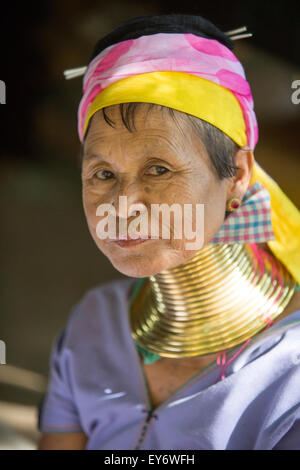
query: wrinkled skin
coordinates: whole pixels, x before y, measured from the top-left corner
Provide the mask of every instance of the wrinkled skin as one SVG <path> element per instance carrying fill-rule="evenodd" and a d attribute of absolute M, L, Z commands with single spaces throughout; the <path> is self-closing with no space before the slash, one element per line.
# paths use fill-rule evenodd
<path fill-rule="evenodd" d="M 236 165 L 241 168 L 234 177 L 219 180 L 204 146 L 183 117 L 182 113 L 176 112 L 179 127 L 165 111 L 161 112 L 154 108 L 146 115 L 143 107 L 139 109 L 135 121 L 136 130 L 132 133 L 123 125 L 117 105 L 108 107 L 108 115 L 116 124 L 115 128 L 108 125 L 103 118 L 102 111 L 97 111 L 93 117 L 84 143 L 82 169 L 82 192 L 84 209 L 90 232 L 97 246 L 119 272 L 132 277 L 146 277 L 177 266 L 196 255 L 199 249 L 187 249 L 185 244 L 196 240 L 185 238 L 183 229 L 182 239 L 175 239 L 174 234 L 174 223 L 171 218 L 169 239 L 162 239 L 162 217 L 159 223 L 159 239 L 149 240 L 129 249 L 121 247 L 109 239 L 100 239 L 96 232 L 97 223 L 105 216 L 96 216 L 96 209 L 100 204 L 115 203 L 117 228 L 119 219 L 127 220 L 128 225 L 137 215 L 123 213 L 119 204 L 119 196 L 127 196 L 127 205 L 138 203 L 144 204 L 148 210 L 149 217 L 148 236 L 150 232 L 150 220 L 151 204 L 180 204 L 184 213 L 183 204 L 192 204 L 192 231 L 196 231 L 196 204 L 204 204 L 204 232 L 203 247 L 212 238 L 224 222 L 226 203 L 233 197 L 242 198 L 247 190 L 254 162 L 253 153 L 248 148 L 239 150 L 236 154 Z"/>

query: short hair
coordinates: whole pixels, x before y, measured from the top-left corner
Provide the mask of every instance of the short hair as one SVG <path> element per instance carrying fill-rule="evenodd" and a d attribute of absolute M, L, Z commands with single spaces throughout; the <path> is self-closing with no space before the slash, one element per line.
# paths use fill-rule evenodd
<path fill-rule="evenodd" d="M 173 33 L 194 34 L 198 36 L 217 40 L 230 50 L 233 50 L 233 44 L 229 37 L 208 20 L 200 16 L 195 15 L 177 14 L 173 13 L 166 15 L 151 15 L 136 17 L 121 23 L 118 27 L 98 41 L 93 51 L 90 62 L 103 50 L 108 47 L 117 43 L 142 36 L 160 33 Z M 167 108 L 171 116 L 176 122 L 176 113 L 182 113 L 192 128 L 203 143 L 210 158 L 217 176 L 220 180 L 234 176 L 239 167 L 235 166 L 235 155 L 240 147 L 227 135 L 222 131 L 206 121 L 194 116 L 163 106 L 151 103 L 129 102 L 131 103 L 119 103 L 119 109 L 124 126 L 132 133 L 131 122 L 134 127 L 134 119 L 138 108 L 142 105 L 148 105 L 148 111 L 154 107 Z M 106 108 L 102 108 L 103 117 L 107 123 L 113 127 L 113 121 L 107 116 Z M 90 119 L 84 139 L 86 138 L 91 121 Z"/>

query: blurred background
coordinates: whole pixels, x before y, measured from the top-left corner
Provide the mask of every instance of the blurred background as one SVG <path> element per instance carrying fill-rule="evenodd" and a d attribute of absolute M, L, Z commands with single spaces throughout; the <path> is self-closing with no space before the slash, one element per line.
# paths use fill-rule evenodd
<path fill-rule="evenodd" d="M 1 58 L 0 79 L 6 83 L 6 104 L 0 106 L 1 128 L 1 183 L 0 187 L 1 219 L 1 270 L 0 339 L 6 342 L 6 364 L 0 365 L 0 449 L 35 449 L 40 436 L 37 427 L 37 409 L 46 390 L 49 370 L 49 355 L 54 337 L 66 323 L 71 309 L 88 289 L 109 280 L 123 277 L 98 250 L 89 234 L 82 207 L 79 156 L 80 145 L 77 133 L 77 108 L 81 97 L 82 77 L 66 81 L 62 73 L 66 69 L 86 65 L 96 41 L 124 21 L 135 16 L 172 13 L 199 14 L 209 19 L 225 32 L 245 25 L 254 37 L 235 41 L 235 53 L 242 63 L 253 93 L 260 134 L 260 138 L 255 151 L 255 159 L 278 183 L 299 209 L 300 205 L 299 156 L 300 104 L 292 104 L 292 82 L 300 79 L 300 22 L 299 7 L 294 2 L 229 1 L 186 1 L 98 0 L 53 0 L 40 2 L 6 2 L 1 4 Z"/>

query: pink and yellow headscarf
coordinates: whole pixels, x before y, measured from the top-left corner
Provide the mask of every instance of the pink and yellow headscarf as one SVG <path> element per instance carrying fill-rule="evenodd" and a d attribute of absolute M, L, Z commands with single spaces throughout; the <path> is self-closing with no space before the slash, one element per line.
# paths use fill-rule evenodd
<path fill-rule="evenodd" d="M 82 143 L 89 121 L 96 111 L 108 106 L 121 103 L 136 102 L 152 103 L 172 108 L 185 113 L 190 114 L 210 123 L 222 131 L 241 147 L 247 146 L 253 151 L 258 139 L 258 129 L 250 86 L 246 79 L 243 67 L 235 55 L 225 46 L 216 40 L 199 37 L 192 34 L 158 33 L 124 41 L 108 47 L 96 56 L 90 63 L 85 72 L 83 83 L 83 94 L 78 111 L 78 129 L 79 137 Z M 296 280 L 300 284 L 300 213 L 296 207 L 283 192 L 275 181 L 255 162 L 250 184 L 260 181 L 270 194 L 272 224 L 276 240 L 271 240 L 267 243 L 275 255 L 287 268 Z"/>

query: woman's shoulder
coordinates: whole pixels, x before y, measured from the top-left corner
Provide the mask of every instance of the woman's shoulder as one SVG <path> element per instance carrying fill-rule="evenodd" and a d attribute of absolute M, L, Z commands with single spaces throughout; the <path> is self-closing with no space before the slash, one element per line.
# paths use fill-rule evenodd
<path fill-rule="evenodd" d="M 79 300 L 73 306 L 65 324 L 60 331 L 60 335 L 64 336 L 64 345 L 68 346 L 81 343 L 83 337 L 86 341 L 88 338 L 97 337 L 105 331 L 109 331 L 111 326 L 126 322 L 130 298 L 132 292 L 138 279 L 127 277 L 108 281 L 94 286 L 87 290 Z"/>
<path fill-rule="evenodd" d="M 129 298 L 134 286 L 139 279 L 128 277 L 111 280 L 96 285 L 87 290 L 79 301 L 76 305 L 81 306 L 86 304 L 93 300 L 100 301 L 106 298 L 111 300 L 112 302 L 116 301 L 120 298 L 124 297 Z"/>
<path fill-rule="evenodd" d="M 293 369 L 300 364 L 300 308 L 282 319 L 273 326 L 254 336 L 247 347 L 238 356 L 232 363 L 232 372 L 236 372 L 242 368 L 252 363 L 257 365 L 259 360 L 263 367 L 268 367 L 274 372 L 274 377 L 281 373 L 285 373 L 287 369 Z"/>

